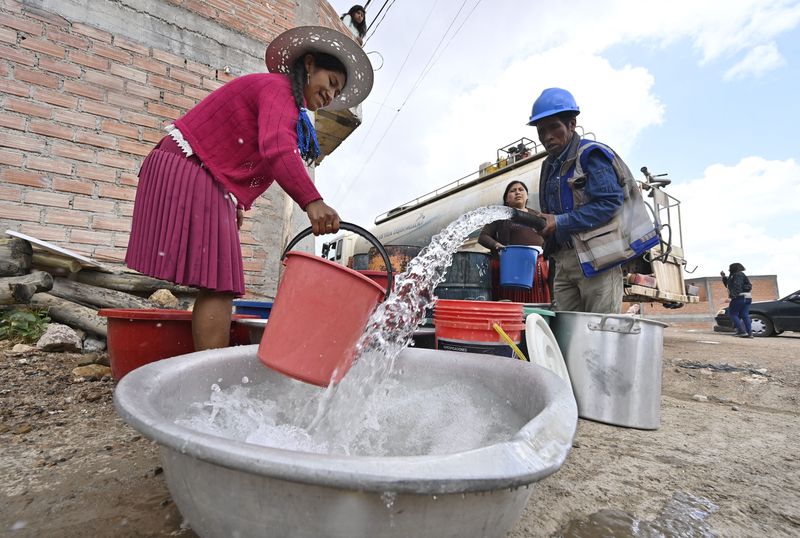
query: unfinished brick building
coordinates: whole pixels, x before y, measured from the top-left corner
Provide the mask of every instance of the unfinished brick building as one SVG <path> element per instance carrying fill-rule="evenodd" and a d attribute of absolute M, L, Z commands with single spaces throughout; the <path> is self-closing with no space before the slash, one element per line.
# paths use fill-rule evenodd
<path fill-rule="evenodd" d="M 126 252 L 139 166 L 145 155 L 163 135 L 163 126 L 178 117 L 223 83 L 241 74 L 264 71 L 264 47 L 280 32 L 298 25 L 322 25 L 344 30 L 336 12 L 325 0 L 0 0 L 0 231 L 15 230 L 59 245 L 104 262 L 121 263 Z M 303 212 L 274 184 L 246 216 L 241 236 L 248 293 L 272 295 L 276 288 L 280 252 L 287 239 L 307 223 Z M 319 114 L 317 118 L 324 150 L 329 153 L 359 123 L 355 117 L 343 122 L 348 128 L 336 138 L 327 137 Z"/>

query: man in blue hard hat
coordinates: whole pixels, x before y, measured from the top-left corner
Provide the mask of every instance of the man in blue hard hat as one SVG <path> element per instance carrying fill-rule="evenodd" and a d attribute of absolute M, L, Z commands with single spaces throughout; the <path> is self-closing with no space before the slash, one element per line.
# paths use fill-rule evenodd
<path fill-rule="evenodd" d="M 546 239 L 545 252 L 556 263 L 553 287 L 554 302 L 558 310 L 620 314 L 623 292 L 623 278 L 621 264 L 640 255 L 658 242 L 654 227 L 647 214 L 638 186 L 625 163 L 610 147 L 581 137 L 576 131 L 576 119 L 580 110 L 572 94 L 562 88 L 548 88 L 534 102 L 528 124 L 536 127 L 539 139 L 549 154 L 542 166 L 538 189 L 541 214 L 547 224 L 541 232 Z"/>

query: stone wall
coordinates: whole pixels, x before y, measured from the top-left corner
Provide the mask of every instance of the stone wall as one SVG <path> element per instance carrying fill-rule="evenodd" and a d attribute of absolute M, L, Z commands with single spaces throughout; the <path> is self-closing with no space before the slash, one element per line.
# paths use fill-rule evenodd
<path fill-rule="evenodd" d="M 106 262 L 122 263 L 128 241 L 138 169 L 144 157 L 163 135 L 162 126 L 178 117 L 212 91 L 237 75 L 264 71 L 264 46 L 283 30 L 299 25 L 319 24 L 344 30 L 334 10 L 325 0 L 0 0 L 0 231 L 14 229 Z M 272 295 L 276 289 L 280 252 L 287 238 L 308 224 L 304 214 L 275 183 L 246 216 L 241 235 L 248 293 Z"/>

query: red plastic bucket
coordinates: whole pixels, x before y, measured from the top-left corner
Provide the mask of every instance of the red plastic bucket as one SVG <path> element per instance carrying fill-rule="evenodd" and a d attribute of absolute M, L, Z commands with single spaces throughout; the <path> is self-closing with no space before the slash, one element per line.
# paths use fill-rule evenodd
<path fill-rule="evenodd" d="M 294 251 L 287 254 L 284 263 L 286 267 L 258 351 L 259 358 L 264 365 L 300 380 L 322 386 L 341 380 L 353 362 L 356 343 L 361 336 L 370 316 L 385 294 L 385 289 L 357 271 L 310 254 Z"/>
<path fill-rule="evenodd" d="M 455 300 L 438 300 L 435 306 L 434 315 L 436 349 L 496 355 L 512 358 L 514 351 L 495 330 L 492 324 L 497 323 L 508 335 L 515 344 L 521 343 L 524 328 L 523 303 Z"/>
<path fill-rule="evenodd" d="M 462 300 L 449 300 L 441 299 L 436 302 L 434 307 L 435 311 L 461 314 L 466 315 L 472 314 L 483 317 L 489 314 L 497 314 L 518 315 L 522 318 L 524 304 L 515 302 L 478 301 Z"/>
<path fill-rule="evenodd" d="M 434 319 L 435 329 L 436 349 L 494 355 L 506 357 L 514 357 L 514 351 L 493 328 L 493 324 L 497 322 L 515 344 L 520 344 L 522 339 L 522 332 L 525 327 L 524 323 L 518 322 L 486 320 L 482 322 L 462 322 Z"/>
<path fill-rule="evenodd" d="M 167 358 L 194 352 L 192 332 L 192 312 L 184 310 L 146 309 L 100 309 L 99 315 L 107 317 L 107 346 L 113 379 L 119 380 L 130 371 L 145 364 Z M 230 345 L 246 345 L 250 344 L 248 327 L 232 322 Z M 233 315 L 232 319 L 258 318 L 254 315 Z"/>
<path fill-rule="evenodd" d="M 375 282 L 385 290 L 388 285 L 388 274 L 386 271 L 370 270 L 358 270 L 359 273 L 369 278 Z"/>

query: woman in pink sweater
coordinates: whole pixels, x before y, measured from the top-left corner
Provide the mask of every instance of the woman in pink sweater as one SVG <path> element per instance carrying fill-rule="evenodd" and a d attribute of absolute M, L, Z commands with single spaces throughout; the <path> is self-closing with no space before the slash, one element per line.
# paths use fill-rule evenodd
<path fill-rule="evenodd" d="M 372 87 L 373 73 L 365 52 L 346 35 L 324 27 L 297 27 L 278 36 L 267 48 L 266 61 L 270 73 L 245 75 L 226 83 L 166 128 L 168 133 L 145 159 L 140 170 L 126 265 L 146 275 L 200 289 L 194 306 L 192 325 L 196 351 L 228 346 L 233 298 L 244 294 L 245 286 L 238 230 L 244 213 L 273 182 L 277 182 L 307 214 L 315 235 L 338 232 L 339 214 L 324 202 L 305 168 L 321 155 L 314 127 L 306 112 L 324 107 L 345 108 L 355 106 L 367 96 Z"/>

